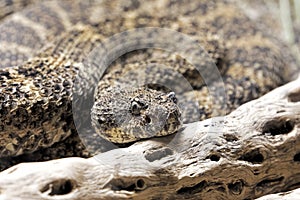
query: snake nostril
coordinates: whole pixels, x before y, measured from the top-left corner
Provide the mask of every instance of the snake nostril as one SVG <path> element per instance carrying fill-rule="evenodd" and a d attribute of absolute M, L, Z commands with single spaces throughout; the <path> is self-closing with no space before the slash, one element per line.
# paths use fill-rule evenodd
<path fill-rule="evenodd" d="M 131 102 L 131 105 L 130 110 L 132 114 L 136 115 L 140 115 L 142 109 L 143 110 L 144 110 L 148 108 L 148 104 L 141 100 L 137 98 L 135 100 Z"/>
<path fill-rule="evenodd" d="M 137 115 L 141 114 L 140 113 L 141 108 L 139 104 L 137 102 L 133 101 L 131 104 L 131 108 L 130 109 L 132 114 Z"/>

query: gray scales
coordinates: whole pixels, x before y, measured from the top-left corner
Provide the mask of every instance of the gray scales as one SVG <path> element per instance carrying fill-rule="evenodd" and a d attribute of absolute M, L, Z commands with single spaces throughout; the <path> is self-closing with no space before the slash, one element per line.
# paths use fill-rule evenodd
<path fill-rule="evenodd" d="M 292 79 L 295 68 L 294 61 L 285 45 L 264 30 L 260 30 L 255 22 L 250 20 L 230 1 L 157 1 L 143 3 L 138 1 L 52 1 L 32 4 L 19 11 L 4 18 L 0 25 L 0 85 L 0 144 L 1 170 L 20 162 L 44 160 L 74 156 L 88 157 L 96 152 L 113 148 L 109 143 L 102 142 L 98 133 L 114 142 L 127 143 L 139 138 L 149 137 L 145 128 L 150 124 L 165 120 L 165 122 L 158 132 L 159 136 L 173 133 L 180 129 L 182 124 L 205 119 L 230 112 L 241 104 L 258 97 Z M 219 70 L 224 82 L 212 82 L 209 89 L 205 86 L 203 80 L 193 65 L 185 59 L 172 52 L 168 52 L 157 49 L 147 49 L 130 52 L 113 62 L 97 84 L 96 79 L 76 76 L 80 70 L 89 74 L 102 75 L 95 64 L 85 71 L 84 64 L 93 49 L 98 48 L 105 39 L 124 31 L 145 27 L 157 27 L 170 29 L 187 35 L 205 49 L 206 53 L 200 49 L 194 56 L 195 60 L 202 60 L 198 65 L 202 68 L 213 63 Z M 83 97 L 93 95 L 89 88 L 98 84 L 92 113 L 92 122 L 96 129 L 96 133 L 89 129 L 79 138 L 74 122 L 72 110 L 73 88 L 76 79 L 79 93 Z M 179 73 L 191 84 L 192 90 L 187 92 L 179 88 L 175 94 L 168 88 L 162 88 L 155 84 L 132 89 L 132 82 L 154 82 L 164 78 L 166 82 L 177 79 Z M 149 39 L 148 44 L 135 33 L 126 35 L 127 39 L 151 46 L 151 42 L 164 42 L 167 37 L 150 31 L 142 35 Z M 101 46 L 109 52 L 119 41 L 110 40 L 110 46 Z M 89 113 L 82 113 L 82 124 L 91 122 L 85 118 Z M 179 44 L 183 39 L 174 37 L 172 42 Z M 223 84 L 225 88 L 225 96 L 219 94 Z M 91 107 L 93 102 L 83 102 Z M 142 71 L 145 76 L 138 76 Z M 169 73 L 168 68 L 174 69 Z M 203 76 L 204 71 L 199 71 Z M 120 118 L 126 120 L 120 122 Z"/>

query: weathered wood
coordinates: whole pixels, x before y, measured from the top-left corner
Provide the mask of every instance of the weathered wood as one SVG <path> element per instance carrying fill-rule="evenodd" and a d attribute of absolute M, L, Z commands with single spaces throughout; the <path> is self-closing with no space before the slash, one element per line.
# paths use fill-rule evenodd
<path fill-rule="evenodd" d="M 225 117 L 218 117 L 203 121 L 186 125 L 182 131 L 175 135 L 137 142 L 129 147 L 106 152 L 89 159 L 77 158 L 68 158 L 44 162 L 19 164 L 0 173 L 0 199 L 109 199 L 113 198 L 120 199 L 130 198 L 137 199 L 159 199 L 163 198 L 176 199 L 188 198 L 193 199 L 252 199 L 268 194 L 293 189 L 300 185 L 300 77 L 299 79 L 281 87 L 256 100 L 243 105 L 233 112 Z"/>
<path fill-rule="evenodd" d="M 299 200 L 300 198 L 300 189 L 296 189 L 291 191 L 279 193 L 267 195 L 259 198 L 255 200 Z"/>

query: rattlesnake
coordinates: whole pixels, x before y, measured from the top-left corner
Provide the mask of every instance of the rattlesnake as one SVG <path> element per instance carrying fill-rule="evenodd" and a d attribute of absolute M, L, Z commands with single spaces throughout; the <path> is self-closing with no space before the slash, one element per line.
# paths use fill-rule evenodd
<path fill-rule="evenodd" d="M 149 77 L 156 79 L 154 73 L 164 73 L 151 65 L 167 65 L 179 72 L 192 84 L 194 91 L 179 94 L 187 107 L 186 111 L 182 113 L 184 123 L 205 119 L 209 117 L 231 111 L 243 103 L 255 98 L 292 79 L 294 61 L 282 43 L 269 34 L 261 30 L 229 1 L 176 1 L 168 0 L 147 2 L 135 1 L 54 1 L 37 3 L 5 18 L 0 26 L 0 57 L 1 61 L 0 82 L 1 86 L 0 103 L 0 152 L 2 169 L 19 162 L 51 159 L 69 156 L 91 156 L 78 137 L 72 114 L 73 87 L 78 70 L 84 68 L 82 64 L 92 50 L 98 47 L 99 43 L 115 34 L 136 28 L 153 27 L 168 28 L 188 35 L 199 43 L 208 53 L 200 56 L 204 63 L 214 62 L 223 76 L 223 83 L 213 84 L 209 91 L 200 76 L 195 75 L 195 70 L 191 64 L 173 52 L 167 52 L 157 49 L 138 50 L 125 55 L 111 65 L 99 83 L 95 96 L 98 102 L 92 112 L 94 125 L 106 130 L 110 126 L 113 130 L 103 135 L 115 142 L 131 142 L 132 135 L 119 135 L 117 124 L 125 124 L 129 126 L 129 131 L 141 134 L 138 127 L 151 122 L 155 116 L 170 117 L 166 127 L 162 127 L 162 135 L 175 132 L 180 128 L 180 112 L 173 91 L 156 91 L 156 85 L 151 88 L 139 88 L 129 91 L 114 93 L 114 86 L 121 86 L 136 79 L 137 74 L 133 73 L 122 79 L 120 75 L 145 67 L 152 70 Z M 90 146 L 98 146 L 98 135 L 88 130 L 85 134 Z M 124 110 L 130 111 L 133 121 L 115 122 Z M 222 95 L 218 98 L 219 86 L 224 83 L 227 100 Z M 86 90 L 95 82 L 87 78 L 81 83 Z M 142 39 L 134 35 L 124 35 L 135 41 Z M 180 44 L 182 41 L 180 37 L 172 42 Z M 195 101 L 198 106 L 197 113 L 192 105 Z M 84 124 L 87 113 L 82 113 L 82 120 Z M 151 32 L 146 38 L 154 37 Z M 112 106 L 111 102 L 118 102 Z"/>

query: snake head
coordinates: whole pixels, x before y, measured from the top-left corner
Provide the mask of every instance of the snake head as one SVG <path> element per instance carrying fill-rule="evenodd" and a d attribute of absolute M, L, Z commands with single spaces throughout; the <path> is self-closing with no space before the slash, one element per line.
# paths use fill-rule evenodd
<path fill-rule="evenodd" d="M 182 123 L 180 111 L 177 105 L 177 100 L 174 92 L 165 93 L 147 88 L 140 88 L 131 90 L 123 89 L 112 92 L 98 94 L 97 100 L 94 104 L 91 114 L 92 119 L 92 123 L 97 133 L 101 135 L 104 138 L 114 143 L 125 143 L 132 142 L 137 140 L 159 136 L 163 136 L 171 134 L 175 132 L 180 128 Z"/>

